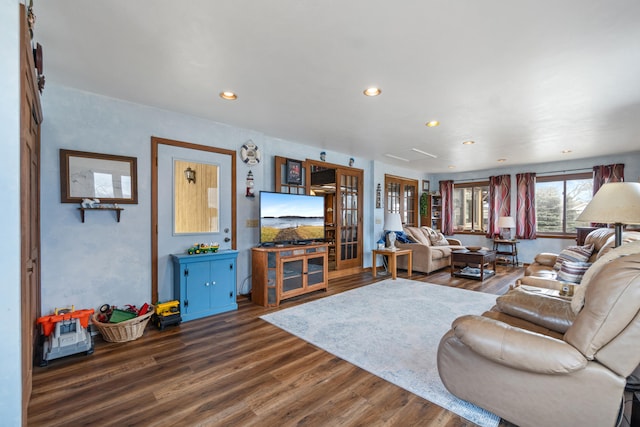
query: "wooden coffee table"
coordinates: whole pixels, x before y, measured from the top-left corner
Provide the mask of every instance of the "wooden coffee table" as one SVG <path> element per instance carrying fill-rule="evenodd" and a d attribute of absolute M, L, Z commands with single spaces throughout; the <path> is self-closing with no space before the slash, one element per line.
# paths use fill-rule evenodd
<path fill-rule="evenodd" d="M 494 275 L 496 266 L 496 251 L 492 250 L 488 250 L 470 251 L 466 250 L 461 250 L 453 251 L 451 255 L 451 276 L 460 277 L 482 281 Z"/>

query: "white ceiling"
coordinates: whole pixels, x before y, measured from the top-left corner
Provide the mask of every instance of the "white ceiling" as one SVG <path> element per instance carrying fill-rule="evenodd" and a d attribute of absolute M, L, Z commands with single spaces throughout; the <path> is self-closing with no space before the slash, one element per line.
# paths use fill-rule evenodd
<path fill-rule="evenodd" d="M 239 127 L 256 130 L 273 137 L 431 173 L 458 172 L 622 153 L 639 149 L 640 121 L 640 1 L 636 0 L 314 0 L 197 0 L 185 1 L 167 0 L 53 1 L 35 0 L 35 39 L 44 47 L 44 73 L 48 82 L 206 118 Z M 217 97 L 222 90 L 236 91 L 239 99 L 229 102 Z M 369 86 L 382 87 L 381 96 L 365 97 L 362 92 Z M 437 160 L 414 152 L 412 147 L 437 155 Z M 436 118 L 441 126 L 428 129 L 424 123 Z M 410 163 L 386 157 L 385 153 L 407 158 Z M 475 140 L 476 145 L 461 145 L 464 140 Z"/>

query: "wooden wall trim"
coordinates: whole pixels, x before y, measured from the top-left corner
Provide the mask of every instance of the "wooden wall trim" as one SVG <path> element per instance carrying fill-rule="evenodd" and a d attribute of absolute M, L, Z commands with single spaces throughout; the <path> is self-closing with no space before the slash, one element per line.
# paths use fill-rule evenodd
<path fill-rule="evenodd" d="M 152 279 L 152 302 L 157 302 L 159 297 L 158 292 L 158 274 L 157 270 L 158 264 L 158 175 L 158 149 L 159 145 L 166 145 L 227 155 L 231 156 L 231 196 L 232 200 L 231 217 L 232 226 L 231 239 L 231 249 L 237 249 L 237 219 L 236 208 L 237 204 L 236 151 L 186 142 L 173 140 L 152 136 L 151 141 L 151 245 Z"/>

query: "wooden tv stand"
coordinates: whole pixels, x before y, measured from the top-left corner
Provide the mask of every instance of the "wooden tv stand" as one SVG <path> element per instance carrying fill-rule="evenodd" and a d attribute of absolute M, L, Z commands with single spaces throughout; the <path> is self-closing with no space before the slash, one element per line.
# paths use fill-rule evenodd
<path fill-rule="evenodd" d="M 314 244 L 276 246 L 266 247 L 258 247 L 252 248 L 252 285 L 251 298 L 254 303 L 264 306 L 278 306 L 282 300 L 311 292 L 328 288 L 328 245 L 324 242 Z"/>

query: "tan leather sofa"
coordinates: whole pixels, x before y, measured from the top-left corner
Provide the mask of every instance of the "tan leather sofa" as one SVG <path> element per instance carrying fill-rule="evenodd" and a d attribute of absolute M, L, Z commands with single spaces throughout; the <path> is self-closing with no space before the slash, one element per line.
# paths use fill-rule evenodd
<path fill-rule="evenodd" d="M 593 244 L 594 245 L 592 254 L 588 262 L 593 263 L 602 255 L 614 248 L 615 238 L 615 234 L 614 229 L 606 228 L 600 228 L 591 232 L 586 236 L 584 244 L 585 246 Z M 541 277 L 549 279 L 556 279 L 557 272 L 554 268 L 558 255 L 554 253 L 540 253 L 534 258 L 534 262 L 525 268 L 525 276 L 532 276 Z M 626 243 L 633 241 L 640 240 L 640 232 L 631 232 L 623 232 L 623 242 Z"/>
<path fill-rule="evenodd" d="M 615 426 L 627 378 L 640 364 L 640 242 L 633 242 L 615 249 L 599 259 L 584 276 L 582 285 L 585 292 L 569 300 L 525 292 L 517 287 L 498 299 L 496 308 L 482 315 L 466 315 L 455 320 L 450 331 L 444 335 L 439 345 L 437 358 L 439 374 L 446 388 L 460 398 L 474 403 L 519 426 Z M 520 307 L 507 314 L 513 304 Z M 573 313 L 572 305 L 578 309 Z"/>
<path fill-rule="evenodd" d="M 427 274 L 439 269 L 450 266 L 451 260 L 451 251 L 464 249 L 459 239 L 445 238 L 447 244 L 434 244 L 440 235 L 437 231 L 427 227 L 403 227 L 404 234 L 416 243 L 403 243 L 396 241 L 396 247 L 403 249 L 412 249 L 413 271 L 419 271 Z M 407 257 L 398 257 L 398 268 L 406 270 L 408 266 L 408 262 Z"/>

